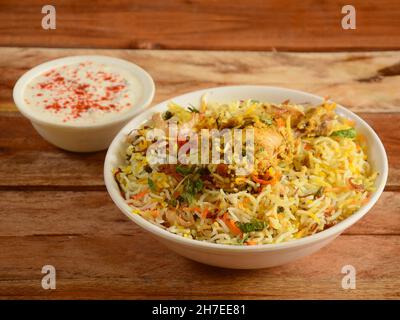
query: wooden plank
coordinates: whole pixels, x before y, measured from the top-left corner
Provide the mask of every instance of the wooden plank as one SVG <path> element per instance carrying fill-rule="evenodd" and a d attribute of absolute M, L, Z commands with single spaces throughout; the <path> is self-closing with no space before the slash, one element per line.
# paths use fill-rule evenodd
<path fill-rule="evenodd" d="M 384 145 L 388 157 L 389 167 L 389 173 L 387 185 L 388 189 L 398 190 L 398 185 L 400 185 L 400 138 L 398 134 L 400 127 L 400 123 L 397 114 L 390 114 L 371 116 L 369 114 L 365 114 L 361 113 L 360 116 L 369 123 L 376 132 Z"/>
<path fill-rule="evenodd" d="M 131 235 L 143 232 L 136 225 L 123 215 L 113 203 L 106 191 L 82 191 L 78 192 L 66 191 L 0 191 L 0 236 L 15 236 L 24 237 L 37 235 L 42 236 L 78 235 L 91 236 Z M 344 234 L 350 235 L 400 235 L 400 192 L 384 192 L 381 198 L 371 211 Z"/>
<path fill-rule="evenodd" d="M 81 185 L 86 186 L 104 186 L 102 169 L 104 162 L 105 152 L 88 153 L 82 154 L 69 152 L 59 149 L 43 140 L 27 120 L 21 116 L 10 115 L 12 116 L 0 116 L 0 176 L 1 174 L 0 186 L 33 186 L 37 185 L 46 186 L 56 186 L 60 188 L 67 186 Z"/>
<path fill-rule="evenodd" d="M 148 70 L 155 80 L 156 86 L 156 94 L 154 102 L 159 102 L 190 91 L 217 86 L 228 85 L 253 84 L 278 86 L 302 90 L 322 96 L 327 96 L 356 112 L 400 112 L 400 90 L 396 90 L 400 84 L 400 52 L 342 53 L 324 53 L 236 52 L 134 50 L 45 49 L 23 48 L 0 48 L 0 69 L 2 76 L 0 80 L 0 111 L 15 111 L 12 100 L 12 89 L 16 81 L 24 72 L 38 64 L 49 60 L 69 55 L 90 54 L 101 54 L 123 58 L 136 63 Z"/>
<path fill-rule="evenodd" d="M 264 299 L 400 299 L 400 275 L 398 270 L 400 243 L 400 236 L 341 236 L 329 245 L 313 255 L 283 266 L 252 271 L 215 268 L 193 262 L 174 254 L 141 232 L 130 235 L 99 236 L 89 237 L 67 235 L 63 236 L 0 237 L 0 298 L 71 298 L 75 299 L 90 298 L 100 298 L 173 299 L 177 298 Z M 49 263 L 56 268 L 57 276 L 56 290 L 42 290 L 41 285 L 41 267 Z M 342 267 L 350 264 L 356 268 L 356 290 L 344 290 L 341 286 L 342 276 Z"/>
<path fill-rule="evenodd" d="M 128 1 L 108 0 L 98 0 L 94 3 L 76 0 L 68 1 L 51 1 L 57 10 L 57 30 L 42 30 L 41 23 L 43 2 L 38 0 L 24 1 L 24 6 L 17 6 L 12 0 L 2 0 L 0 4 L 0 45 L 9 46 L 83 47 L 188 49 L 269 50 L 276 48 L 280 50 L 331 50 L 400 49 L 400 6 L 397 0 L 385 0 L 378 3 L 372 0 L 354 0 L 350 3 L 357 9 L 357 30 L 343 30 L 341 25 L 343 1 L 328 1 L 310 0 L 300 1 L 281 0 L 259 1 L 238 0 L 233 2 L 226 0 L 185 1 L 181 0 L 166 1 L 160 0 L 149 1 L 143 0 Z"/>
<path fill-rule="evenodd" d="M 27 186 L 35 187 L 54 186 L 60 189 L 75 186 L 88 186 L 92 188 L 103 189 L 103 164 L 105 152 L 81 154 L 63 151 L 49 144 L 38 135 L 27 119 L 14 113 L 0 113 L 0 187 L 4 189 L 10 186 L 14 187 Z M 367 122 L 371 124 L 381 138 L 388 154 L 390 167 L 388 185 L 392 190 L 398 188 L 400 184 L 400 142 L 398 134 L 400 123 L 400 113 L 362 113 L 361 115 Z"/>

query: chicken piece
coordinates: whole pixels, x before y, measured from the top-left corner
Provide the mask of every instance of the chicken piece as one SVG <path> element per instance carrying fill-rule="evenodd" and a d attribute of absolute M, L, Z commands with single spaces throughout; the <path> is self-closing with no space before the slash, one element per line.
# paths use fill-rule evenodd
<path fill-rule="evenodd" d="M 189 227 L 193 225 L 195 222 L 194 217 L 192 213 L 183 211 L 184 212 L 180 212 L 177 217 L 178 219 L 178 223 L 183 226 L 185 227 Z"/>
<path fill-rule="evenodd" d="M 275 165 L 277 160 L 278 150 L 283 142 L 283 137 L 273 128 L 257 128 L 257 126 L 254 130 L 255 149 L 257 153 L 255 165 L 256 171 L 260 172 L 264 172 L 271 166 Z"/>
<path fill-rule="evenodd" d="M 303 120 L 298 123 L 297 128 L 301 130 L 305 135 L 310 136 L 326 136 L 330 134 L 332 130 L 334 122 L 336 118 L 336 114 L 330 109 L 321 106 L 316 108 L 313 108 L 307 111 L 305 116 Z"/>
<path fill-rule="evenodd" d="M 319 136 L 328 136 L 332 133 L 334 125 L 334 122 L 335 120 L 333 115 L 326 114 L 321 117 L 321 121 L 316 131 L 316 134 Z"/>
<path fill-rule="evenodd" d="M 272 128 L 254 127 L 254 140 L 256 147 L 261 147 L 267 156 L 268 157 L 274 157 L 276 151 L 283 142 L 283 138 L 280 133 L 275 130 L 277 129 Z"/>
<path fill-rule="evenodd" d="M 291 105 L 287 104 L 282 104 L 280 105 L 267 105 L 264 107 L 267 113 L 269 113 L 275 116 L 276 117 L 280 117 L 286 120 L 290 115 L 291 121 L 291 123 L 292 127 L 297 125 L 304 116 L 304 112 L 301 108 L 300 106 Z"/>
<path fill-rule="evenodd" d="M 165 214 L 165 217 L 170 226 L 173 226 L 177 221 L 177 216 L 175 211 L 171 210 L 168 209 Z"/>
<path fill-rule="evenodd" d="M 193 225 L 195 223 L 193 215 L 189 212 L 182 211 L 177 213 L 176 211 L 168 209 L 165 215 L 165 217 L 170 226 L 172 226 L 178 223 L 179 224 L 185 227 L 189 227 Z"/>

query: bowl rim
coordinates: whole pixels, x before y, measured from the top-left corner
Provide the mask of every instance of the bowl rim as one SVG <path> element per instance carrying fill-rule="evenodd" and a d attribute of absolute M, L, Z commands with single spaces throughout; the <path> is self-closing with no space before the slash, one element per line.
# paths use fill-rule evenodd
<path fill-rule="evenodd" d="M 76 129 L 90 129 L 110 126 L 117 123 L 123 122 L 133 117 L 148 107 L 154 97 L 155 91 L 155 86 L 154 81 L 148 72 L 134 63 L 127 60 L 105 55 L 73 55 L 55 59 L 39 64 L 25 72 L 17 81 L 13 89 L 13 99 L 16 106 L 21 113 L 31 121 L 44 125 L 56 127 Z M 59 123 L 43 119 L 29 108 L 24 101 L 24 91 L 29 82 L 38 76 L 50 69 L 66 65 L 82 62 L 87 60 L 107 64 L 114 64 L 129 69 L 141 84 L 143 88 L 142 95 L 135 105 L 128 111 L 117 116 L 110 120 L 104 121 L 100 121 L 99 123 L 89 124 Z"/>
<path fill-rule="evenodd" d="M 357 124 L 363 127 L 370 133 L 377 144 L 379 150 L 374 151 L 382 157 L 383 163 L 382 172 L 378 172 L 382 177 L 381 182 L 367 203 L 349 217 L 335 225 L 327 229 L 306 237 L 280 243 L 266 244 L 260 244 L 249 246 L 244 246 L 225 244 L 219 244 L 193 239 L 185 238 L 181 236 L 170 232 L 148 221 L 139 215 L 131 213 L 128 206 L 124 201 L 119 191 L 113 185 L 115 182 L 110 161 L 118 148 L 122 137 L 124 136 L 127 129 L 133 129 L 132 122 L 141 124 L 148 119 L 153 113 L 165 108 L 166 104 L 172 100 L 184 98 L 191 95 L 200 95 L 217 90 L 227 90 L 260 89 L 284 91 L 287 93 L 299 94 L 323 101 L 322 97 L 298 90 L 291 89 L 273 86 L 251 85 L 237 85 L 235 86 L 222 86 L 193 91 L 171 98 L 159 103 L 137 116 L 124 126 L 115 137 L 109 147 L 105 158 L 104 167 L 104 178 L 106 187 L 110 196 L 119 209 L 130 219 L 143 228 L 153 234 L 167 240 L 198 249 L 229 252 L 233 253 L 238 252 L 249 252 L 272 251 L 287 249 L 293 249 L 300 246 L 309 245 L 336 236 L 352 225 L 364 216 L 375 204 L 381 195 L 387 182 L 388 172 L 388 161 L 385 149 L 380 139 L 373 129 L 360 117 L 348 109 L 338 104 L 337 109 L 350 114 Z"/>

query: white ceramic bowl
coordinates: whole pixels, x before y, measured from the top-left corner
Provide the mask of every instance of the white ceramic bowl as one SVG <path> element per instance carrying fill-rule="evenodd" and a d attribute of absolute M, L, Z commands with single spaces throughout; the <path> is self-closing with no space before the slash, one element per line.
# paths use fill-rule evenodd
<path fill-rule="evenodd" d="M 21 113 L 30 120 L 33 126 L 44 139 L 60 148 L 71 151 L 80 152 L 88 152 L 106 149 L 119 130 L 131 119 L 145 108 L 149 106 L 154 96 L 155 86 L 152 78 L 147 72 L 138 66 L 128 61 L 111 57 L 93 55 L 95 56 L 73 56 L 54 60 L 38 65 L 21 76 L 14 87 L 13 94 L 14 102 Z M 32 110 L 24 101 L 24 92 L 27 85 L 36 77 L 53 68 L 71 64 L 80 63 L 78 62 L 91 61 L 121 67 L 130 72 L 138 79 L 142 87 L 142 95 L 132 109 L 104 123 L 85 125 L 76 125 L 72 123 L 57 123 L 42 119 L 39 115 Z"/>
<path fill-rule="evenodd" d="M 326 245 L 365 215 L 377 201 L 383 191 L 388 176 L 388 163 L 385 149 L 377 135 L 367 123 L 347 109 L 341 106 L 337 106 L 337 113 L 355 121 L 357 131 L 365 135 L 369 148 L 369 160 L 372 165 L 379 173 L 376 183 L 376 190 L 372 195 L 369 202 L 347 219 L 328 229 L 308 237 L 283 243 L 248 246 L 234 246 L 209 243 L 185 238 L 171 233 L 152 224 L 137 214 L 132 214 L 128 205 L 124 202 L 112 173 L 112 169 L 118 166 L 121 162 L 121 155 L 124 151 L 124 138 L 132 129 L 136 128 L 150 117 L 152 113 L 166 110 L 167 104 L 171 100 L 182 105 L 192 104 L 197 106 L 202 95 L 207 93 L 209 101 L 229 102 L 240 99 L 254 99 L 278 103 L 288 99 L 292 102 L 318 104 L 322 102 L 323 98 L 303 92 L 275 87 L 253 86 L 231 86 L 208 89 L 189 93 L 161 103 L 140 115 L 128 123 L 115 138 L 109 148 L 105 161 L 104 169 L 105 183 L 110 196 L 123 213 L 141 227 L 146 230 L 162 243 L 175 252 L 196 261 L 215 266 L 230 268 L 246 269 L 270 267 L 284 264 L 313 253 Z"/>

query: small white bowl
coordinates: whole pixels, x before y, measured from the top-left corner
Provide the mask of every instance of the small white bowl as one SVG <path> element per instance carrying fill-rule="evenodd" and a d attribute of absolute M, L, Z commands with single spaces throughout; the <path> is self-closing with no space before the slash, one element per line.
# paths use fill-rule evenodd
<path fill-rule="evenodd" d="M 131 119 L 145 108 L 149 106 L 154 97 L 155 89 L 154 81 L 146 71 L 133 63 L 120 59 L 111 57 L 94 55 L 92 56 L 74 56 L 57 59 L 41 64 L 33 68 L 21 76 L 14 87 L 13 94 L 14 102 L 21 113 L 30 120 L 33 126 L 44 139 L 60 148 L 70 151 L 79 152 L 91 152 L 106 149 L 119 130 Z M 91 61 L 108 65 L 115 65 L 129 71 L 140 83 L 142 87 L 142 94 L 140 98 L 130 110 L 119 115 L 109 121 L 86 125 L 69 123 L 57 123 L 43 119 L 28 106 L 24 100 L 24 93 L 27 85 L 36 77 L 51 69 L 65 65 L 79 63 L 85 61 Z"/>
<path fill-rule="evenodd" d="M 385 150 L 379 138 L 370 126 L 358 116 L 342 106 L 337 106 L 337 113 L 355 121 L 357 131 L 365 135 L 369 148 L 368 158 L 371 164 L 379 173 L 376 183 L 376 190 L 371 196 L 369 202 L 347 219 L 328 229 L 307 237 L 282 243 L 247 246 L 236 246 L 211 243 L 184 238 L 169 232 L 149 222 L 137 214 L 133 214 L 121 195 L 111 170 L 116 167 L 122 162 L 121 155 L 124 151 L 124 139 L 131 130 L 138 127 L 144 122 L 150 118 L 153 113 L 166 110 L 169 101 L 173 101 L 181 105 L 198 104 L 202 95 L 207 93 L 209 101 L 228 102 L 243 99 L 256 99 L 260 101 L 279 103 L 287 99 L 294 103 L 309 103 L 315 105 L 321 103 L 324 99 L 314 95 L 299 91 L 275 87 L 253 86 L 231 86 L 208 89 L 189 93 L 161 103 L 135 118 L 125 126 L 112 142 L 106 156 L 104 168 L 105 183 L 108 191 L 114 202 L 125 215 L 151 234 L 162 243 L 175 252 L 196 261 L 215 266 L 239 269 L 249 269 L 270 267 L 284 264 L 315 252 L 333 240 L 341 233 L 363 217 L 374 205 L 384 190 L 388 174 L 388 162 Z"/>

